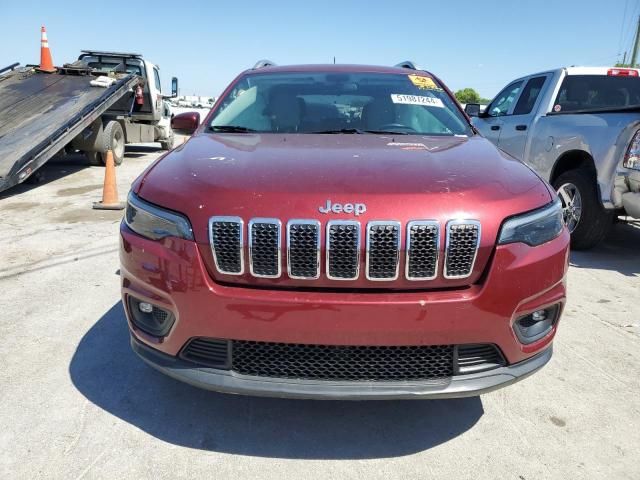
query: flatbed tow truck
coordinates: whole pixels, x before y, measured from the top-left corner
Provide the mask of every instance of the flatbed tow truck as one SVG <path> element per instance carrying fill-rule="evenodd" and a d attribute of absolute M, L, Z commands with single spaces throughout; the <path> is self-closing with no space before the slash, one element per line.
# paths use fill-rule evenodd
<path fill-rule="evenodd" d="M 53 73 L 42 72 L 34 65 L 20 67 L 18 63 L 0 69 L 0 192 L 25 181 L 52 157 L 65 148 L 84 152 L 92 163 L 101 162 L 103 153 L 111 148 L 117 165 L 124 159 L 124 143 L 149 142 L 160 142 L 163 149 L 172 149 L 174 136 L 170 126 L 170 112 L 161 92 L 158 68 L 138 55 L 110 52 L 83 51 L 78 61 L 59 68 Z M 136 105 L 135 88 L 144 84 L 144 102 Z M 107 77 L 107 88 L 91 85 L 102 77 Z M 172 96 L 177 95 L 177 78 L 172 79 Z"/>

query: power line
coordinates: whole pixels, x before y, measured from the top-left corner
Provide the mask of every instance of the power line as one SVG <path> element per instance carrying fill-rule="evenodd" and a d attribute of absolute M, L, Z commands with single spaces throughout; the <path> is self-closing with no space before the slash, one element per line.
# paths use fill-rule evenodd
<path fill-rule="evenodd" d="M 618 51 L 620 52 L 622 49 L 623 32 L 625 28 L 626 18 L 627 9 L 628 5 L 628 0 L 626 0 L 621 24 L 619 40 Z"/>

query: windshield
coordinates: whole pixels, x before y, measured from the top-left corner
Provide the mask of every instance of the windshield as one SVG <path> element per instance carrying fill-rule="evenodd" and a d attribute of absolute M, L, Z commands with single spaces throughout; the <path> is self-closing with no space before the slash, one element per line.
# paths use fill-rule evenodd
<path fill-rule="evenodd" d="M 408 74 L 354 73 L 313 72 L 309 73 L 275 73 L 249 74 L 242 78 L 226 96 L 221 99 L 210 126 L 212 131 L 279 133 L 389 133 L 431 135 L 471 135 L 471 130 L 467 121 L 448 94 L 430 77 L 419 73 Z"/>
<path fill-rule="evenodd" d="M 571 75 L 564 78 L 554 106 L 554 112 L 566 112 L 586 110 L 613 109 L 636 106 L 640 105 L 640 78 L 628 76 L 582 75 Z"/>

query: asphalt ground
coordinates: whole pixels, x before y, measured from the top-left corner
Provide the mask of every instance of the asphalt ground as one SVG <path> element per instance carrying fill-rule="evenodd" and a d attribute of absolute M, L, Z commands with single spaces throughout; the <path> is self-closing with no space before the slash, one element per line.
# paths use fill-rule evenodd
<path fill-rule="evenodd" d="M 0 478 L 22 479 L 43 478 L 211 478 L 516 479 L 639 479 L 640 475 L 640 227 L 618 223 L 605 243 L 593 251 L 572 253 L 569 277 L 569 300 L 555 344 L 554 358 L 543 370 L 520 383 L 482 397 L 456 400 L 359 402 L 325 402 L 232 396 L 199 390 L 166 377 L 144 365 L 130 350 L 127 329 L 120 301 L 118 269 L 118 226 L 123 212 L 91 210 L 92 203 L 100 198 L 103 168 L 87 166 L 79 155 L 55 160 L 45 167 L 43 184 L 23 185 L 0 196 Z M 129 147 L 124 164 L 116 170 L 122 200 L 132 180 L 162 152 L 150 145 Z"/>

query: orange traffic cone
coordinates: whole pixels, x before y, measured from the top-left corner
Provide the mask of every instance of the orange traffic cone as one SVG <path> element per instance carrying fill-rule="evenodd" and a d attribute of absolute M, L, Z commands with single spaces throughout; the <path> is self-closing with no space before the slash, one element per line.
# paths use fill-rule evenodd
<path fill-rule="evenodd" d="M 112 210 L 120 210 L 124 208 L 124 204 L 118 201 L 118 197 L 116 181 L 115 166 L 112 151 L 108 150 L 105 154 L 105 172 L 102 201 L 93 204 L 93 209 Z"/>
<path fill-rule="evenodd" d="M 56 71 L 56 69 L 53 64 L 51 53 L 49 48 L 46 30 L 43 25 L 41 28 L 41 54 L 40 65 L 38 70 L 49 73 L 52 73 Z"/>

